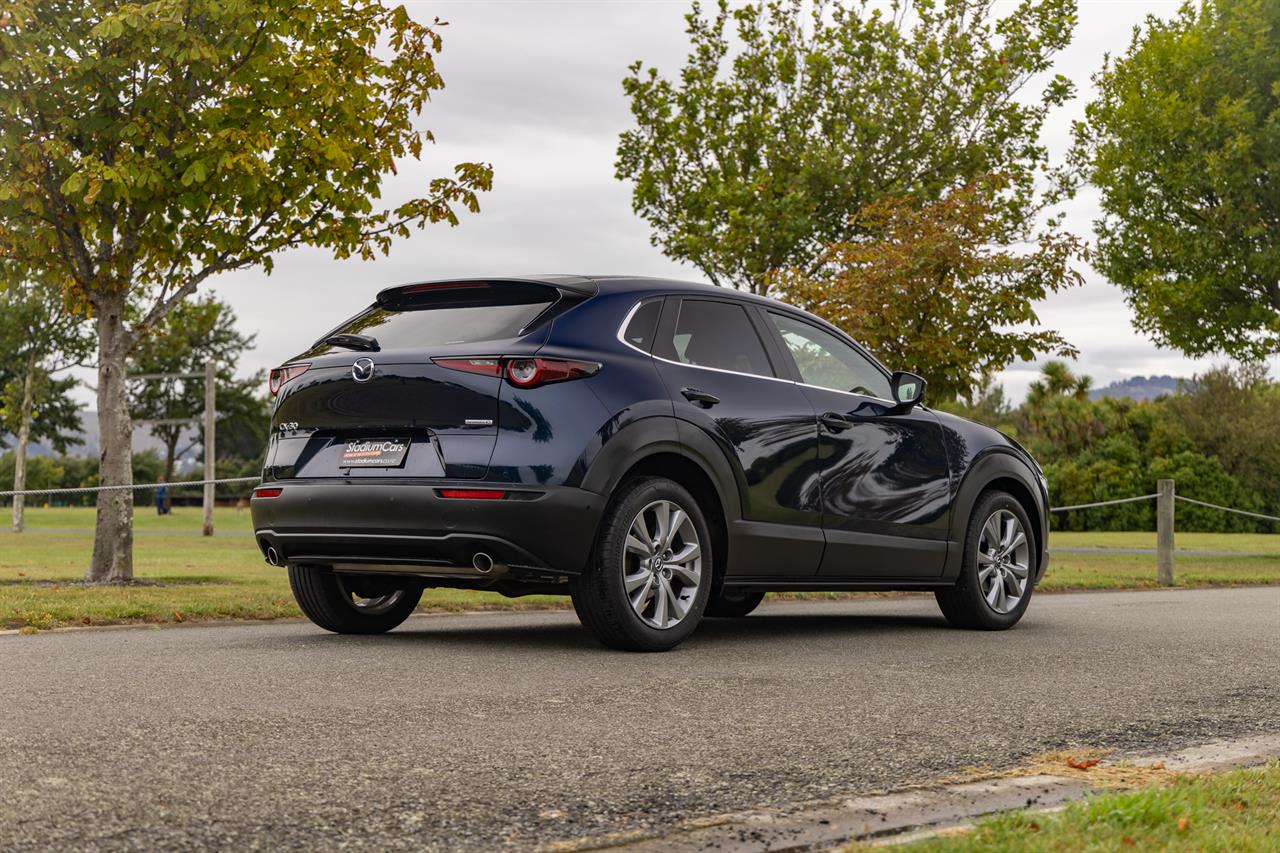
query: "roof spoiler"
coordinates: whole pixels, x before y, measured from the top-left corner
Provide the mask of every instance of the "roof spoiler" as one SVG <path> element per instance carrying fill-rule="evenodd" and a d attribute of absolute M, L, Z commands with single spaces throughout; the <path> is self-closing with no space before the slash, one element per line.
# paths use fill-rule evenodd
<path fill-rule="evenodd" d="M 415 297 L 423 299 L 430 299 L 437 296 L 447 300 L 460 297 L 465 299 L 469 294 L 479 296 L 477 292 L 493 288 L 514 289 L 522 285 L 529 285 L 541 288 L 552 288 L 582 297 L 594 295 L 599 289 L 593 280 L 578 276 L 548 276 L 470 279 L 447 279 L 412 283 L 385 289 L 377 293 L 376 302 L 382 306 L 402 305 L 408 301 L 416 301 Z"/>

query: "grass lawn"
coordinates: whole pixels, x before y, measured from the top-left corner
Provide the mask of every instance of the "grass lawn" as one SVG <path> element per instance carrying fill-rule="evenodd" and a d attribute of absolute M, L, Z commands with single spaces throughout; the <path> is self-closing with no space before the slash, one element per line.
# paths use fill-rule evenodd
<path fill-rule="evenodd" d="M 80 585 L 92 548 L 93 508 L 34 508 L 28 511 L 28 532 L 20 535 L 0 531 L 0 628 L 44 628 L 71 625 L 229 618 L 265 619 L 298 615 L 284 571 L 264 564 L 251 536 L 234 534 L 250 530 L 249 513 L 231 508 L 218 508 L 214 528 L 227 534 L 208 539 L 199 536 L 141 532 L 198 530 L 201 519 L 199 507 L 178 507 L 171 516 L 159 517 L 139 506 L 136 518 L 139 534 L 135 539 L 135 574 L 145 584 L 123 587 L 87 587 Z M 1175 576 L 1179 586 L 1280 583 L 1280 540 L 1253 534 L 1186 534 L 1178 538 L 1181 547 L 1226 551 L 1269 552 L 1275 556 L 1181 555 L 1176 562 Z M 1155 588 L 1155 562 L 1153 554 L 1054 554 L 1041 590 Z M 420 606 L 427 610 L 502 609 L 568 605 L 566 597 L 544 596 L 509 599 L 496 594 L 453 590 L 430 590 Z M 1071 534 L 1055 534 L 1053 544 L 1063 547 L 1098 546 L 1145 547 L 1155 534 L 1137 533 Z"/>
<path fill-rule="evenodd" d="M 1214 533 L 1176 532 L 1175 537 L 1175 549 L 1252 552 L 1280 555 L 1280 535 L 1252 533 Z M 1050 535 L 1050 548 L 1100 547 L 1105 548 L 1139 548 L 1154 549 L 1156 545 L 1156 532 L 1080 532 L 1052 531 Z"/>
<path fill-rule="evenodd" d="M 892 848 L 903 853 L 964 853 L 982 851 L 1110 851 L 1139 850 L 1188 851 L 1230 851 L 1240 853 L 1280 850 L 1280 762 L 1273 762 L 1264 767 L 1213 775 L 1184 777 L 1169 786 L 1091 796 L 1055 814 L 1016 812 L 985 819 L 971 831 L 960 835 L 933 838 Z M 851 848 L 855 850 L 870 849 L 864 845 Z"/>

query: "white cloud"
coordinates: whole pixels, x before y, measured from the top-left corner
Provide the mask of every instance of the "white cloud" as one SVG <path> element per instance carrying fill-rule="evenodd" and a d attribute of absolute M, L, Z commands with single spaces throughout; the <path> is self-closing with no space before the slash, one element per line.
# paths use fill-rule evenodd
<path fill-rule="evenodd" d="M 280 257 L 271 278 L 255 270 L 224 276 L 214 282 L 216 291 L 232 302 L 246 329 L 259 332 L 258 348 L 241 367 L 246 372 L 272 366 L 305 348 L 315 336 L 364 306 L 380 288 L 405 281 L 450 276 L 535 272 L 630 273 L 700 279 L 696 271 L 669 260 L 650 244 L 648 226 L 631 213 L 629 187 L 613 178 L 615 140 L 631 119 L 619 82 L 635 59 L 673 71 L 688 50 L 682 17 L 689 6 L 684 2 L 463 2 L 410 3 L 411 12 L 449 20 L 439 64 L 448 87 L 425 110 L 422 121 L 440 140 L 421 163 L 408 163 L 385 186 L 386 201 L 407 197 L 460 160 L 486 160 L 495 165 L 495 190 L 482 199 L 482 213 L 465 217 L 460 228 L 432 227 L 398 244 L 388 258 L 371 263 L 334 261 L 319 251 L 299 250 Z M 1102 384 L 1131 375 L 1157 373 L 1188 374 L 1206 365 L 1160 349 L 1133 329 L 1121 293 L 1094 273 L 1083 288 L 1047 299 L 1039 311 L 1043 324 L 1059 330 L 1082 351 L 1077 369 Z M 1124 51 L 1133 26 L 1150 13 L 1168 17 L 1177 7 L 1177 1 L 1082 0 L 1076 37 L 1054 68 L 1076 82 L 1078 99 L 1048 122 L 1044 138 L 1056 157 L 1067 149 L 1071 120 L 1080 116 L 1090 93 L 1089 76 L 1101 66 L 1104 54 Z M 1067 207 L 1069 228 L 1088 236 L 1097 210 L 1096 197 L 1087 192 Z M 1034 366 L 1018 365 L 1001 376 L 1010 394 L 1019 398 L 1034 375 Z M 1001 2 L 996 12 L 1007 13 L 1014 3 Z"/>

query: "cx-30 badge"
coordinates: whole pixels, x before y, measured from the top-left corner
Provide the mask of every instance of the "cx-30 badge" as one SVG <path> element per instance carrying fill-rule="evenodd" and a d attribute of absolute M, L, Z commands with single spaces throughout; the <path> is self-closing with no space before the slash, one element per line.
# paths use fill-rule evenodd
<path fill-rule="evenodd" d="M 358 382 L 364 382 L 369 380 L 374 374 L 374 364 L 373 360 L 367 357 L 361 357 L 354 362 L 351 371 L 353 379 Z"/>

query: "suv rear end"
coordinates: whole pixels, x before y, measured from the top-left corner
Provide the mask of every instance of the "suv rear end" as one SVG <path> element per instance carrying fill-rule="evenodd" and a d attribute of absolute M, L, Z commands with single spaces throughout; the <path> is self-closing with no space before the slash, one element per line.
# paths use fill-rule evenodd
<path fill-rule="evenodd" d="M 416 578 L 435 586 L 489 587 L 515 595 L 567 581 L 563 571 L 584 565 L 604 498 L 566 483 L 569 469 L 610 415 L 589 386 L 601 362 L 545 350 L 554 322 L 594 296 L 597 288 L 585 278 L 544 278 L 421 283 L 383 291 L 369 308 L 322 337 L 312 348 L 271 372 L 275 405 L 263 481 L 251 503 L 256 538 L 269 563 L 321 567 L 354 579 L 355 592 L 379 593 L 386 576 Z M 540 460 L 566 460 L 561 466 L 507 464 L 529 442 L 540 445 Z"/>

